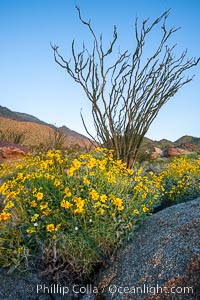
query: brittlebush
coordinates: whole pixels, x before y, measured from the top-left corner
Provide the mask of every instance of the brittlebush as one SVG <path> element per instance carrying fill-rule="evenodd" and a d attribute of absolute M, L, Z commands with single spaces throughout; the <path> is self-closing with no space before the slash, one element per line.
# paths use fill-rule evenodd
<path fill-rule="evenodd" d="M 163 177 L 163 184 L 165 191 L 165 196 L 173 203 L 177 203 L 182 202 L 196 198 L 200 195 L 200 157 L 193 157 L 181 156 L 174 159 L 166 166 L 165 170 L 158 175 Z"/>
<path fill-rule="evenodd" d="M 17 163 L 8 165 L 1 165 L 0 172 L 0 178 L 4 178 L 4 182 L 0 188 L 0 193 L 3 200 L 3 208 L 0 214 L 0 264 L 11 268 L 28 269 L 39 264 L 44 274 L 55 275 L 57 279 L 63 276 L 68 276 L 81 279 L 86 278 L 92 274 L 94 267 L 100 264 L 107 265 L 115 252 L 130 235 L 165 197 L 175 203 L 192 198 L 200 194 L 200 158 L 179 157 L 166 165 L 163 171 L 156 175 L 152 172 L 147 172 L 140 166 L 128 170 L 121 161 L 113 159 L 113 152 L 106 149 L 98 148 L 90 153 L 73 155 L 56 150 L 27 158 Z"/>
<path fill-rule="evenodd" d="M 38 261 L 48 273 L 50 264 L 52 272 L 56 269 L 60 276 L 66 274 L 67 269 L 72 276 L 88 277 L 94 266 L 100 263 L 107 264 L 111 256 L 128 237 L 131 232 L 139 225 L 152 210 L 163 192 L 163 188 L 161 184 L 162 178 L 151 173 L 144 175 L 141 167 L 134 170 L 127 169 L 121 161 L 113 159 L 113 152 L 99 148 L 88 154 L 78 154 L 72 157 L 66 152 L 49 151 L 45 154 L 34 156 L 10 166 L 2 167 L 0 176 L 6 178 L 0 189 L 3 199 L 3 209 L 0 215 L 1 232 L 0 237 L 0 263 L 5 266 L 15 266 L 19 268 L 27 268 Z"/>

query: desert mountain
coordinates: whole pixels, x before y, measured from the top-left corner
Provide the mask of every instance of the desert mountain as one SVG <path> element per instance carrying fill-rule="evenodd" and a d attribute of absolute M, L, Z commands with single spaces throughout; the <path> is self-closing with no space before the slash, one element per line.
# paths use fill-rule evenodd
<path fill-rule="evenodd" d="M 188 135 L 184 136 L 177 140 L 177 141 L 174 143 L 179 145 L 182 144 L 189 144 L 200 145 L 200 138 L 195 137 L 191 136 L 186 136 Z"/>
<path fill-rule="evenodd" d="M 166 139 L 162 139 L 159 141 L 152 140 L 148 138 L 145 137 L 143 141 L 142 146 L 144 148 L 150 148 L 152 149 L 156 147 L 161 149 L 163 150 L 170 147 L 177 147 L 189 150 L 190 151 L 196 150 L 200 149 L 200 138 L 195 137 L 186 135 L 173 142 Z"/>
<path fill-rule="evenodd" d="M 28 122 L 32 122 L 36 123 L 50 126 L 55 128 L 55 126 L 48 124 L 33 116 L 25 113 L 17 112 L 11 110 L 7 108 L 0 105 L 0 117 L 3 117 L 13 119 L 13 120 L 25 122 L 26 121 Z"/>
<path fill-rule="evenodd" d="M 56 135 L 59 136 L 55 133 L 61 132 L 65 139 L 65 146 L 78 145 L 82 147 L 88 147 L 91 145 L 91 141 L 87 137 L 72 130 L 64 126 L 57 128 L 53 125 L 45 122 L 31 115 L 25 113 L 15 112 L 5 107 L 0 106 L 0 132 L 1 136 L 5 138 L 9 136 L 12 137 L 13 133 L 22 134 L 23 136 L 23 140 L 22 144 L 26 146 L 33 147 L 43 145 L 51 144 L 55 143 Z"/>

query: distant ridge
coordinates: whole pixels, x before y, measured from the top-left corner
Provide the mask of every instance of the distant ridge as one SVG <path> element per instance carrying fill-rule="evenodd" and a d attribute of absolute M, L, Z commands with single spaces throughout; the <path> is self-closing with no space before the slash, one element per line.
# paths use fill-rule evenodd
<path fill-rule="evenodd" d="M 174 143 L 178 145 L 183 144 L 191 144 L 200 145 L 200 138 L 195 137 L 186 135 L 180 138 L 176 141 Z"/>
<path fill-rule="evenodd" d="M 4 107 L 0 105 L 0 116 L 7 118 L 24 122 L 32 122 L 40 124 L 47 125 L 51 127 L 55 128 L 55 126 L 51 124 L 45 123 L 47 122 L 42 121 L 34 116 L 25 113 L 17 112 L 11 110 L 6 107 Z"/>
<path fill-rule="evenodd" d="M 149 139 L 145 137 L 142 143 L 142 146 L 146 148 L 158 147 L 159 148 L 163 150 L 166 148 L 173 147 L 178 147 L 190 150 L 192 151 L 193 148 L 197 150 L 200 149 L 200 138 L 186 135 L 180 138 L 174 142 L 171 141 L 166 139 L 162 139 L 158 141 Z M 192 146 L 194 147 L 191 147 Z"/>

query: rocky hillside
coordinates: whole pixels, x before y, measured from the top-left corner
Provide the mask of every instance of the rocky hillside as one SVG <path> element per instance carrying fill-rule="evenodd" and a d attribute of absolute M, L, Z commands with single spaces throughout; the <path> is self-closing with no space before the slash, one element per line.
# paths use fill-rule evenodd
<path fill-rule="evenodd" d="M 69 146 L 78 145 L 81 147 L 87 147 L 87 148 L 91 146 L 91 141 L 86 137 L 64 126 L 57 128 L 53 124 L 48 124 L 31 115 L 12 111 L 5 107 L 0 106 L 0 140 L 8 138 L 14 135 L 22 135 L 22 144 L 26 146 L 33 147 L 37 146 L 42 145 L 52 144 L 56 142 L 55 140 L 59 138 L 59 132 L 61 133 L 64 139 L 64 146 Z M 15 141 L 11 139 L 12 142 L 16 142 Z"/>
<path fill-rule="evenodd" d="M 200 138 L 193 137 L 191 136 L 186 136 L 188 135 L 184 136 L 179 139 L 175 142 L 174 143 L 178 145 L 185 144 L 187 144 L 200 145 Z"/>

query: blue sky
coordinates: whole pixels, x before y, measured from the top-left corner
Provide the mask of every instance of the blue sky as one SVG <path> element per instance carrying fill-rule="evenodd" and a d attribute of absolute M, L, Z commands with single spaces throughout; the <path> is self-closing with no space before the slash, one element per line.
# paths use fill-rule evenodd
<path fill-rule="evenodd" d="M 70 57 L 70 48 L 72 39 L 75 39 L 76 43 L 81 45 L 84 40 L 87 46 L 88 33 L 84 27 L 79 21 L 75 8 L 75 3 L 79 6 L 85 19 L 90 19 L 97 34 L 103 34 L 105 41 L 109 41 L 112 36 L 113 25 L 117 26 L 119 37 L 118 45 L 123 49 L 129 49 L 135 45 L 134 30 L 135 17 L 138 17 L 140 22 L 149 17 L 151 21 L 171 7 L 171 12 L 167 22 L 167 27 L 182 27 L 170 41 L 177 44 L 177 54 L 188 48 L 188 58 L 200 56 L 200 37 L 199 33 L 200 23 L 199 13 L 200 9 L 200 0 L 185 1 L 177 0 L 126 0 L 122 1 L 110 0 L 79 0 L 75 1 L 67 0 L 0 0 L 0 105 L 5 106 L 12 110 L 31 114 L 47 122 L 58 126 L 65 125 L 71 129 L 86 134 L 80 117 L 81 108 L 89 129 L 94 133 L 90 111 L 90 104 L 81 88 L 54 62 L 53 54 L 50 43 L 59 45 L 60 51 L 64 57 Z M 199 90 L 200 82 L 200 65 L 191 71 L 195 76 L 194 80 L 182 88 L 161 110 L 148 131 L 147 136 L 155 140 L 166 138 L 173 141 L 184 135 L 200 136 L 200 120 L 199 116 L 200 108 Z M 149 48 L 157 42 L 157 32 L 152 37 Z"/>

